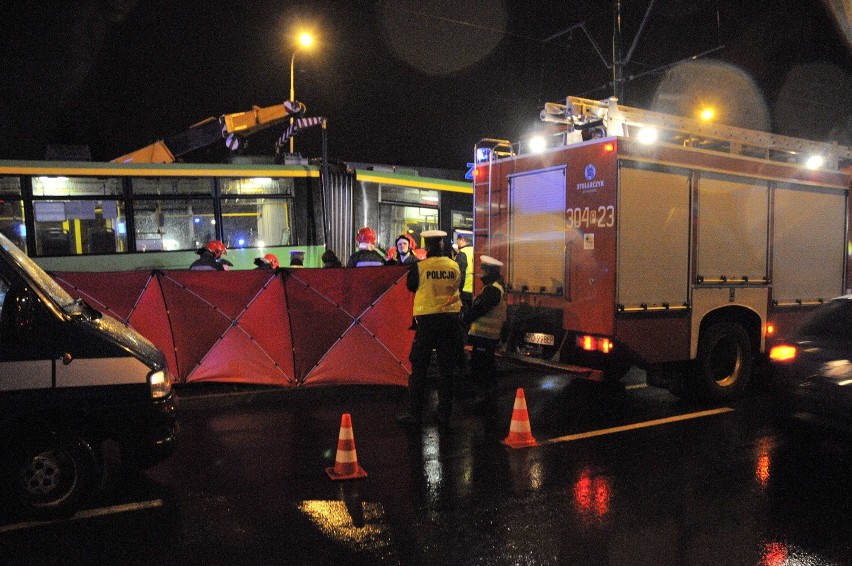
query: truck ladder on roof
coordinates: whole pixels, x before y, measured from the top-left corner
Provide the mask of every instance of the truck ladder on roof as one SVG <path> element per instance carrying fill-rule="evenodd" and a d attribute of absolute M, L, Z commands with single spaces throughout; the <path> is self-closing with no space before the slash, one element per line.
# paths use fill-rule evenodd
<path fill-rule="evenodd" d="M 605 127 L 609 135 L 618 135 L 629 137 L 630 128 L 653 127 L 667 135 L 664 141 L 706 149 L 776 161 L 789 162 L 801 161 L 812 155 L 820 155 L 824 160 L 824 168 L 836 170 L 840 168 L 852 166 L 852 148 L 840 145 L 835 142 L 820 142 L 732 126 L 619 105 L 614 97 L 600 101 L 569 96 L 565 104 L 546 103 L 541 115 L 542 121 L 566 124 L 569 132 L 600 126 Z"/>

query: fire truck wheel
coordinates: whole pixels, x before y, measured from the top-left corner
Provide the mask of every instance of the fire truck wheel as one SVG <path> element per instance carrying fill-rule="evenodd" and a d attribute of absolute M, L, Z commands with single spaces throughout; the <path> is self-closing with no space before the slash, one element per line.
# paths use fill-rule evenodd
<path fill-rule="evenodd" d="M 697 357 L 692 378 L 698 396 L 715 401 L 726 401 L 740 396 L 745 389 L 751 372 L 752 362 L 752 347 L 748 334 L 738 323 L 727 321 L 714 323 L 700 334 Z"/>

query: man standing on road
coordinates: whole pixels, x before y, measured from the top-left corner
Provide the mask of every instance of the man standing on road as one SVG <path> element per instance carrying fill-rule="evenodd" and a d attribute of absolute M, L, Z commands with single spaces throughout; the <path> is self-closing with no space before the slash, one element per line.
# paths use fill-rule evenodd
<path fill-rule="evenodd" d="M 469 245 L 468 238 L 465 234 L 459 234 L 456 239 L 458 247 L 458 252 L 456 259 L 460 269 L 460 297 L 462 305 L 462 316 L 470 309 L 472 303 L 473 295 L 474 276 L 473 274 L 474 254 L 473 247 Z"/>
<path fill-rule="evenodd" d="M 448 234 L 440 230 L 429 230 L 422 233 L 425 242 L 427 257 L 411 267 L 407 280 L 407 288 L 415 293 L 413 310 L 416 326 L 416 331 L 409 358 L 412 364 L 412 372 L 409 378 L 409 407 L 407 412 L 398 418 L 398 423 L 415 429 L 420 426 L 426 390 L 426 380 L 433 350 L 437 351 L 440 374 L 437 387 L 439 400 L 436 420 L 441 427 L 448 426 L 452 409 L 453 375 L 462 343 L 459 314 L 461 306 L 459 299 L 459 282 L 460 272 L 457 263 L 444 255 L 444 237 Z"/>
<path fill-rule="evenodd" d="M 460 279 L 459 283 L 461 306 L 460 316 L 461 324 L 461 332 L 463 344 L 458 353 L 458 360 L 460 377 L 458 386 L 461 394 L 467 395 L 473 387 L 477 386 L 476 382 L 471 383 L 472 377 L 469 372 L 467 356 L 464 349 L 464 338 L 468 331 L 469 323 L 464 322 L 466 313 L 470 310 L 473 297 L 474 275 L 473 276 L 474 258 L 473 247 L 469 245 L 468 236 L 463 233 L 458 233 L 454 244 L 457 248 L 455 259 L 459 266 L 460 272 Z"/>
<path fill-rule="evenodd" d="M 468 341 L 472 348 L 470 367 L 473 381 L 482 391 L 485 397 L 485 414 L 493 415 L 492 409 L 496 406 L 497 390 L 497 380 L 495 358 L 495 351 L 500 339 L 501 330 L 506 317 L 506 303 L 504 299 L 504 285 L 500 272 L 503 263 L 487 255 L 480 256 L 482 272 L 480 278 L 484 286 L 481 292 L 474 300 L 471 307 L 464 316 L 462 324 L 469 325 Z"/>

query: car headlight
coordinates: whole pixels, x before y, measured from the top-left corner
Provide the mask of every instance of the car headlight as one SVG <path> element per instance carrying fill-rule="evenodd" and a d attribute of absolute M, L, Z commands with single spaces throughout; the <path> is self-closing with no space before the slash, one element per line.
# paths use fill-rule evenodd
<path fill-rule="evenodd" d="M 172 387 L 171 382 L 166 372 L 162 370 L 149 373 L 148 379 L 151 390 L 152 398 L 157 399 L 166 397 L 170 394 Z"/>

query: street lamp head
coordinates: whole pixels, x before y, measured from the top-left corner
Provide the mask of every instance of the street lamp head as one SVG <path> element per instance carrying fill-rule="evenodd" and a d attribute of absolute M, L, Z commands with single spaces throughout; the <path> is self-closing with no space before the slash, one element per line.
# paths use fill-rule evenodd
<path fill-rule="evenodd" d="M 307 48 L 311 46 L 314 42 L 314 37 L 308 32 L 301 32 L 298 37 L 298 46 Z"/>

